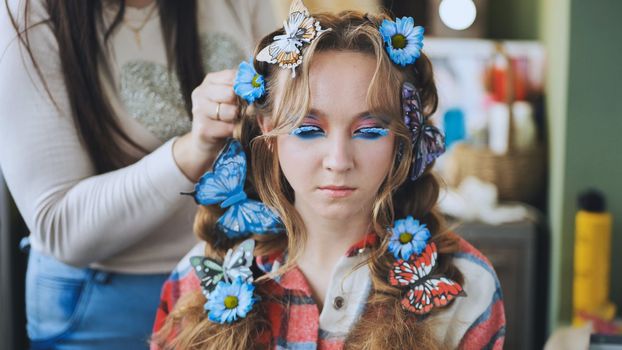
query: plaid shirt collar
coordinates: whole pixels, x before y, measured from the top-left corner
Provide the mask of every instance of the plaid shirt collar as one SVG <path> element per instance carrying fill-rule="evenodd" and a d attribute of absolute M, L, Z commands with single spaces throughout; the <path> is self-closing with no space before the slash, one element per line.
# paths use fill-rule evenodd
<path fill-rule="evenodd" d="M 277 275 L 273 280 L 285 289 L 292 290 L 298 290 L 308 295 L 312 294 L 310 288 L 302 272 L 296 266 L 280 275 Z M 278 271 L 279 268 L 284 265 L 287 259 L 287 251 L 280 251 L 272 254 L 256 257 L 257 266 L 265 273 L 272 273 Z M 376 233 L 371 232 L 367 234 L 360 240 L 354 244 L 346 251 L 345 256 L 349 258 L 360 255 L 369 247 L 376 245 L 379 239 Z"/>

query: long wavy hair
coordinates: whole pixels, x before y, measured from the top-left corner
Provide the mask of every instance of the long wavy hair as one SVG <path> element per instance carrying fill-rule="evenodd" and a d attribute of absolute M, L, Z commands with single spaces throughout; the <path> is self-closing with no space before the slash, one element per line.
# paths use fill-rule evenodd
<path fill-rule="evenodd" d="M 97 172 L 104 173 L 133 163 L 136 159 L 135 153 L 147 154 L 146 150 L 134 141 L 119 125 L 118 118 L 104 91 L 102 78 L 98 71 L 109 72 L 106 51 L 108 41 L 123 20 L 125 12 L 125 0 L 45 0 L 41 1 L 23 0 L 23 11 L 15 13 L 9 8 L 9 1 L 5 0 L 5 6 L 18 38 L 51 100 L 59 107 L 50 90 L 42 72 L 40 61 L 44 61 L 49 52 L 42 52 L 31 45 L 30 32 L 42 25 L 49 26 L 58 47 L 59 61 L 74 124 Z M 194 88 L 200 84 L 204 76 L 204 70 L 201 59 L 197 19 L 197 7 L 196 0 L 179 1 L 175 0 L 156 0 L 158 8 L 169 68 L 175 71 L 179 79 L 188 117 L 191 118 L 191 94 Z M 102 16 L 104 4 L 118 8 L 110 25 L 106 27 Z M 43 6 L 38 12 L 33 11 L 35 6 Z"/>
<path fill-rule="evenodd" d="M 413 83 L 420 91 L 425 115 L 431 115 L 437 107 L 437 95 L 430 62 L 424 54 L 416 62 L 416 76 L 412 66 L 403 68 L 393 64 L 386 53 L 378 28 L 385 15 L 367 15 L 348 10 L 339 14 L 314 14 L 322 26 L 331 30 L 323 34 L 305 49 L 302 63 L 294 80 L 289 77 L 290 72 L 271 64 L 255 61 L 255 68 L 267 81 L 267 96 L 257 106 L 257 112 L 271 117 L 274 130 L 262 135 L 253 116 L 245 116 L 240 126 L 239 137 L 249 157 L 249 180 L 245 187 L 250 198 L 258 198 L 278 211 L 285 225 L 287 235 L 269 236 L 254 235 L 257 242 L 255 255 L 262 255 L 285 249 L 288 253 L 287 263 L 276 273 L 281 273 L 293 267 L 305 246 L 306 232 L 302 219 L 295 209 L 293 191 L 279 167 L 276 136 L 300 124 L 310 106 L 309 68 L 317 52 L 344 51 L 355 52 L 373 56 L 376 61 L 376 68 L 367 92 L 367 104 L 371 113 L 390 117 L 389 127 L 395 134 L 394 165 L 379 189 L 370 216 L 372 226 L 379 238 L 365 263 L 369 266 L 372 280 L 372 289 L 363 315 L 350 332 L 346 340 L 346 349 L 441 349 L 447 347 L 432 334 L 431 318 L 419 318 L 404 310 L 400 303 L 402 290 L 390 285 L 387 277 L 394 258 L 387 250 L 390 234 L 387 230 L 396 217 L 412 215 L 427 225 L 439 250 L 438 272 L 462 284 L 464 278 L 452 262 L 451 255 L 457 248 L 456 238 L 448 232 L 435 208 L 439 192 L 439 183 L 429 169 L 415 181 L 408 180 L 412 149 L 404 147 L 401 162 L 397 155 L 399 144 L 409 145 L 411 136 L 403 121 L 401 113 L 401 85 L 406 81 Z M 152 338 L 161 348 L 190 349 L 228 349 L 273 348 L 274 344 L 256 341 L 269 339 L 270 326 L 262 302 L 258 303 L 247 317 L 230 325 L 215 324 L 208 320 L 203 309 L 205 298 L 198 292 L 184 296 L 169 315 L 162 329 Z M 215 229 L 215 221 L 223 211 L 216 206 L 200 208 L 196 216 L 194 229 L 199 238 L 207 242 L 206 256 L 221 259 L 226 250 L 240 242 L 221 240 Z M 265 275 L 255 280 L 256 292 L 262 300 L 275 300 L 265 287 L 270 276 Z M 256 48 L 256 53 L 271 43 L 274 36 L 284 33 L 281 29 L 266 36 Z"/>

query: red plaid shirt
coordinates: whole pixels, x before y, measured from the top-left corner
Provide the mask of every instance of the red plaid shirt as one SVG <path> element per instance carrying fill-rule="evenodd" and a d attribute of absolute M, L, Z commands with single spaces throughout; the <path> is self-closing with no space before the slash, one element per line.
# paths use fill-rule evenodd
<path fill-rule="evenodd" d="M 436 330 L 437 336 L 461 349 L 502 349 L 505 332 L 505 318 L 500 287 L 492 266 L 484 256 L 461 238 L 459 252 L 455 254 L 454 261 L 464 274 L 465 282 L 463 286 L 468 296 L 464 298 L 459 298 L 450 305 L 446 312 L 435 314 L 444 321 Z M 273 298 L 264 301 L 271 327 L 270 334 L 263 334 L 257 342 L 275 344 L 275 349 L 311 349 L 330 350 L 343 348 L 347 333 L 326 331 L 320 327 L 322 318 L 325 325 L 334 326 L 333 322 L 340 322 L 350 326 L 363 311 L 367 293 L 360 295 L 354 299 L 359 301 L 360 305 L 352 305 L 349 317 L 326 317 L 320 313 L 318 306 L 312 297 L 311 289 L 302 272 L 297 268 L 293 268 L 265 286 Z M 182 295 L 201 290 L 199 280 L 188 261 L 189 255 L 202 255 L 204 244 L 194 248 L 180 264 L 163 286 L 161 301 L 156 317 L 154 332 L 161 328 L 168 314 Z M 258 257 L 256 261 L 259 267 L 266 273 L 271 271 L 284 263 L 285 256 L 281 253 L 270 256 Z M 376 236 L 372 234 L 350 248 L 341 262 L 356 258 L 364 249 L 366 245 L 375 244 Z M 325 305 L 323 312 L 337 312 L 329 305 Z"/>

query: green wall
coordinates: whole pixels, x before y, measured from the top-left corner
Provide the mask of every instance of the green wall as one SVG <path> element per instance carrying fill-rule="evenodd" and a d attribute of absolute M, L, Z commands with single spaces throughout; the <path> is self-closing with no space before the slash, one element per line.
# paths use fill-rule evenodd
<path fill-rule="evenodd" d="M 550 271 L 548 320 L 549 332 L 555 329 L 560 321 L 561 308 L 568 310 L 569 297 L 568 293 L 569 281 L 567 275 L 562 282 L 561 266 L 570 264 L 567 254 L 562 254 L 562 241 L 570 239 L 563 236 L 562 224 L 565 178 L 567 105 L 568 79 L 570 8 L 570 0 L 551 0 L 541 2 L 540 11 L 540 37 L 546 47 L 548 60 L 546 82 L 547 109 L 549 152 L 549 187 L 548 196 L 549 200 L 548 217 L 550 233 Z M 562 263 L 562 256 L 568 261 Z"/>
<path fill-rule="evenodd" d="M 614 217 L 612 252 L 612 300 L 622 307 L 622 279 L 616 277 L 622 274 L 622 258 L 617 254 L 622 248 L 622 151 L 619 142 L 622 138 L 622 39 L 622 22 L 618 19 L 622 11 L 622 0 L 553 0 L 542 5 L 541 34 L 549 53 L 549 66 L 547 91 L 551 148 L 550 206 L 549 211 L 552 240 L 552 264 L 550 322 L 551 330 L 571 320 L 572 261 L 574 233 L 574 221 L 577 194 L 588 187 L 596 187 L 606 193 L 609 208 Z"/>
<path fill-rule="evenodd" d="M 539 31 L 539 4 L 538 0 L 485 0 L 488 6 L 487 25 L 487 30 L 489 38 L 496 39 L 530 40 L 537 39 Z M 476 4 L 483 0 L 475 0 Z"/>
<path fill-rule="evenodd" d="M 566 185 L 564 189 L 564 206 L 563 229 L 572 233 L 574 213 L 576 206 L 573 200 L 578 192 L 589 186 L 595 186 L 603 190 L 606 194 L 610 210 L 614 217 L 612 256 L 612 277 L 622 275 L 622 258 L 614 252 L 620 252 L 622 232 L 622 155 L 620 143 L 622 136 L 622 37 L 622 23 L 619 18 L 622 13 L 622 0 L 601 0 L 595 1 L 573 0 L 571 12 L 568 95 L 568 110 L 566 148 Z M 612 298 L 618 305 L 622 305 L 622 279 L 612 278 Z"/>

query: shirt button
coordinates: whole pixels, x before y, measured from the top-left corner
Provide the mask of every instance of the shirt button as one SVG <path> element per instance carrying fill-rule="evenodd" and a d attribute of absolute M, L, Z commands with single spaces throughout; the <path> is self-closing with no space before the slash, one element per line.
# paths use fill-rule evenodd
<path fill-rule="evenodd" d="M 337 310 L 341 309 L 344 306 L 345 302 L 344 298 L 340 296 L 338 296 L 334 298 L 333 303 L 333 307 Z"/>

